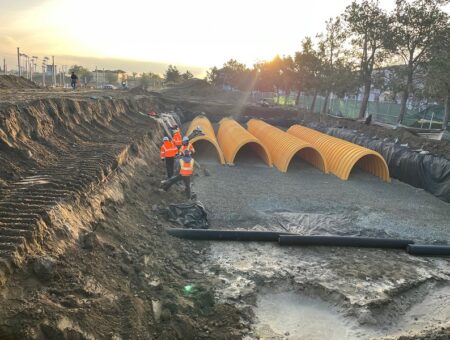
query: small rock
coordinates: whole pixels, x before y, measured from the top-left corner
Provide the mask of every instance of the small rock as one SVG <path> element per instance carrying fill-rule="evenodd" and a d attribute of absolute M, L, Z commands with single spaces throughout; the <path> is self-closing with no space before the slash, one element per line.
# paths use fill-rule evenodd
<path fill-rule="evenodd" d="M 203 172 L 205 176 L 211 176 L 211 175 L 210 171 L 206 168 L 205 169 L 204 167 Z"/>
<path fill-rule="evenodd" d="M 369 311 L 365 310 L 366 311 L 362 311 L 359 316 L 358 319 L 359 324 L 363 325 L 365 324 L 369 325 L 373 325 L 376 324 L 376 321 Z"/>
<path fill-rule="evenodd" d="M 155 204 L 153 205 L 152 206 L 152 211 L 157 211 L 158 210 L 158 206 L 159 205 Z"/>
<path fill-rule="evenodd" d="M 164 308 L 161 312 L 160 318 L 162 321 L 166 321 L 170 320 L 172 315 L 170 310 L 166 308 Z"/>
<path fill-rule="evenodd" d="M 284 333 L 285 336 L 289 336 L 290 334 L 288 331 Z"/>
<path fill-rule="evenodd" d="M 125 274 L 129 274 L 129 269 L 126 265 L 122 264 L 120 266 L 121 271 Z"/>
<path fill-rule="evenodd" d="M 42 257 L 37 257 L 34 259 L 33 266 L 33 271 L 39 279 L 44 280 L 50 280 L 54 275 L 55 269 L 57 262 L 54 258 L 48 256 L 44 256 Z"/>
<path fill-rule="evenodd" d="M 158 300 L 152 300 L 152 305 L 153 313 L 155 321 L 159 322 L 161 318 L 162 313 L 161 308 L 161 302 Z M 169 317 L 170 319 L 170 316 Z"/>
<path fill-rule="evenodd" d="M 68 295 L 61 301 L 61 305 L 62 305 L 69 308 L 76 308 L 80 306 L 80 303 L 78 299 L 73 295 Z"/>
<path fill-rule="evenodd" d="M 87 250 L 92 250 L 99 247 L 100 246 L 100 242 L 98 239 L 97 235 L 93 232 L 89 232 L 81 236 L 82 247 Z"/>

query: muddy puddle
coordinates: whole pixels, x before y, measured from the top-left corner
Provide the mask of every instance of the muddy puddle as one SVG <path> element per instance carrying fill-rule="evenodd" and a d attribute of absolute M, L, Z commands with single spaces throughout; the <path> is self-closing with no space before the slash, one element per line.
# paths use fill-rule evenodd
<path fill-rule="evenodd" d="M 256 335 L 265 339 L 328 339 L 332 340 L 351 339 L 358 338 L 358 334 L 354 330 L 356 326 L 341 316 L 335 307 L 319 299 L 304 296 L 291 292 L 285 292 L 281 293 L 271 293 L 259 295 L 257 299 L 257 306 L 255 310 L 257 321 L 255 328 Z"/>
<path fill-rule="evenodd" d="M 275 293 L 267 292 L 259 293 L 256 300 L 256 305 L 253 309 L 255 314 L 254 335 L 262 339 L 320 339 L 339 340 L 362 339 L 377 339 L 387 337 L 398 337 L 404 334 L 418 332 L 432 325 L 446 324 L 450 312 L 450 286 L 436 287 L 405 311 L 400 312 L 390 320 L 382 320 L 373 313 L 373 317 L 377 317 L 378 321 L 371 325 L 361 322 L 362 318 L 348 315 L 348 310 L 338 304 L 327 302 L 317 297 L 303 295 L 292 291 Z"/>

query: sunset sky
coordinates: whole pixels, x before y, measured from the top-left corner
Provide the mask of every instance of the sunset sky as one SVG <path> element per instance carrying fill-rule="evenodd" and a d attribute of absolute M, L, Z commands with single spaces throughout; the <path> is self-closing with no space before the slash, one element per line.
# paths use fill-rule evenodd
<path fill-rule="evenodd" d="M 41 56 L 54 55 L 63 63 L 74 63 L 80 56 L 92 68 L 94 63 L 101 67 L 111 67 L 111 58 L 123 59 L 123 69 L 130 71 L 149 71 L 142 62 L 160 62 L 166 64 L 197 66 L 196 72 L 216 65 L 220 66 L 231 57 L 250 65 L 259 60 L 271 59 L 277 54 L 290 54 L 299 49 L 301 40 L 306 36 L 314 36 L 324 28 L 324 21 L 343 12 L 351 0 L 279 0 L 275 1 L 231 0 L 226 1 L 202 0 L 129 0 L 125 1 L 97 0 L 1 0 L 0 21 L 0 58 L 6 57 L 11 69 L 16 67 L 14 54 L 18 45 L 27 54 Z M 381 0 L 382 6 L 389 9 L 393 7 L 395 0 Z M 104 60 L 91 58 L 110 58 Z"/>

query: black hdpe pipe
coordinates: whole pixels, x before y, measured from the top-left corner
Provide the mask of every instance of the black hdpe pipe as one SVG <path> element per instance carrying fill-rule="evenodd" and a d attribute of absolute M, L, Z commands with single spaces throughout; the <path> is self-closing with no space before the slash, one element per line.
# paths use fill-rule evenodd
<path fill-rule="evenodd" d="M 415 242 L 411 240 L 397 239 L 387 239 L 377 238 L 359 237 L 337 236 L 308 236 L 286 235 L 280 235 L 279 242 L 281 246 L 297 245 L 306 246 L 329 246 L 352 247 L 384 248 L 400 249 L 404 249 L 409 245 Z"/>
<path fill-rule="evenodd" d="M 414 255 L 425 255 L 423 256 L 430 255 L 428 256 L 450 255 L 450 246 L 440 245 L 418 245 L 410 244 L 412 245 L 408 245 L 407 249 L 406 249 L 409 254 Z"/>
<path fill-rule="evenodd" d="M 178 237 L 187 239 L 200 240 L 212 240 L 235 241 L 257 241 L 278 242 L 281 235 L 289 235 L 289 233 L 280 232 L 264 231 L 253 231 L 233 230 L 193 229 L 173 228 L 166 231 L 171 235 Z"/>

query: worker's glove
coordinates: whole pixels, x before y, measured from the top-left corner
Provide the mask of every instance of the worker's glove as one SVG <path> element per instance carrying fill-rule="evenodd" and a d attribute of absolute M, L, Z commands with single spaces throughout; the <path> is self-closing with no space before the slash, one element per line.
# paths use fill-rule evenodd
<path fill-rule="evenodd" d="M 166 160 L 163 158 L 160 160 L 163 162 Z"/>

